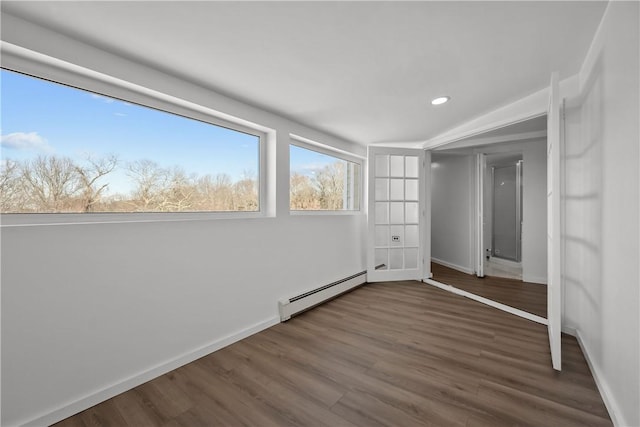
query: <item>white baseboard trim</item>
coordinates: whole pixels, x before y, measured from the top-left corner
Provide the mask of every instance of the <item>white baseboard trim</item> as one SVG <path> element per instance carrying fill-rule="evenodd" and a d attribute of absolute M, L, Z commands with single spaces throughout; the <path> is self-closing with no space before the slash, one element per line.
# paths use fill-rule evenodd
<path fill-rule="evenodd" d="M 614 398 L 610 388 L 596 364 L 594 364 L 589 351 L 582 338 L 580 330 L 575 330 L 578 343 L 584 355 L 598 389 L 614 426 L 618 427 L 631 426 L 626 420 Z"/>
<path fill-rule="evenodd" d="M 487 262 L 492 263 L 498 265 L 509 267 L 522 268 L 522 262 L 512 261 L 513 260 L 508 260 L 493 256 L 492 255 L 488 261 L 487 259 Z"/>
<path fill-rule="evenodd" d="M 473 300 L 490 306 L 509 313 L 544 325 L 548 325 L 547 319 L 525 311 L 500 303 L 463 290 L 457 288 L 453 286 L 441 283 L 431 279 L 424 279 L 424 282 L 431 285 L 446 291 L 469 298 Z"/>
<path fill-rule="evenodd" d="M 75 401 L 71 402 L 28 421 L 18 424 L 27 427 L 34 427 L 53 424 L 144 383 L 173 370 L 227 346 L 263 330 L 280 323 L 279 317 L 275 316 L 250 326 L 238 332 L 228 335 L 213 342 L 155 366 L 121 381 L 115 383 L 99 391 Z"/>
<path fill-rule="evenodd" d="M 431 261 L 462 272 L 468 274 L 475 274 L 475 271 L 471 268 L 464 267 L 456 264 L 450 263 L 446 261 L 433 257 L 431 257 Z"/>
<path fill-rule="evenodd" d="M 536 284 L 547 285 L 547 279 L 546 277 L 536 276 L 527 276 L 523 275 L 522 280 L 524 282 L 532 283 Z"/>

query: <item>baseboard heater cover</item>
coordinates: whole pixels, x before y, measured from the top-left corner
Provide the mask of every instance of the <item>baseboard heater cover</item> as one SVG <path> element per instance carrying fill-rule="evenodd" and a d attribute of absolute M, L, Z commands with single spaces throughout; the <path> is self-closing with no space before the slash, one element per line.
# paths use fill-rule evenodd
<path fill-rule="evenodd" d="M 278 302 L 281 321 L 289 320 L 294 315 L 300 313 L 314 307 L 338 296 L 366 283 L 367 279 L 366 270 L 356 274 L 309 291 L 294 297 L 287 299 L 283 299 Z"/>

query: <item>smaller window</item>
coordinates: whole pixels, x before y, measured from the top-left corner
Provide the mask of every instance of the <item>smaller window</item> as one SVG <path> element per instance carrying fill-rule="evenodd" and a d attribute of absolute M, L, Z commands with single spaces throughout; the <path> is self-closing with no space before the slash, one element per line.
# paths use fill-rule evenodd
<path fill-rule="evenodd" d="M 360 211 L 361 164 L 340 158 L 311 149 L 291 144 L 290 149 L 290 210 L 295 211 Z"/>

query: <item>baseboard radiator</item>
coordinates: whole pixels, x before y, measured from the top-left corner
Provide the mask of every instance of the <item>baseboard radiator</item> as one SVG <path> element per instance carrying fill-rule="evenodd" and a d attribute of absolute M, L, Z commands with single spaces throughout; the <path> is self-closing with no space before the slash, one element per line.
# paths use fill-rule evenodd
<path fill-rule="evenodd" d="M 283 299 L 278 302 L 281 321 L 289 320 L 293 315 L 298 314 L 325 302 L 353 289 L 366 283 L 367 279 L 366 271 L 361 272 L 348 277 L 309 291 L 297 296 L 287 299 Z"/>

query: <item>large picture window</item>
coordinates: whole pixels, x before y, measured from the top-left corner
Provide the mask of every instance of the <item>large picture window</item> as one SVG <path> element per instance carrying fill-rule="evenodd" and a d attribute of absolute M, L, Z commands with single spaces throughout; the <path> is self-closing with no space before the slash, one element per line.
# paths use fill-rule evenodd
<path fill-rule="evenodd" d="M 292 144 L 290 144 L 290 210 L 295 211 L 360 211 L 361 175 L 361 165 L 355 162 L 336 157 L 308 148 Z"/>
<path fill-rule="evenodd" d="M 1 92 L 2 124 L 0 172 L 0 212 L 6 213 L 170 212 L 260 211 L 260 135 L 186 117 L 112 98 L 6 70 L 1 70 Z"/>

